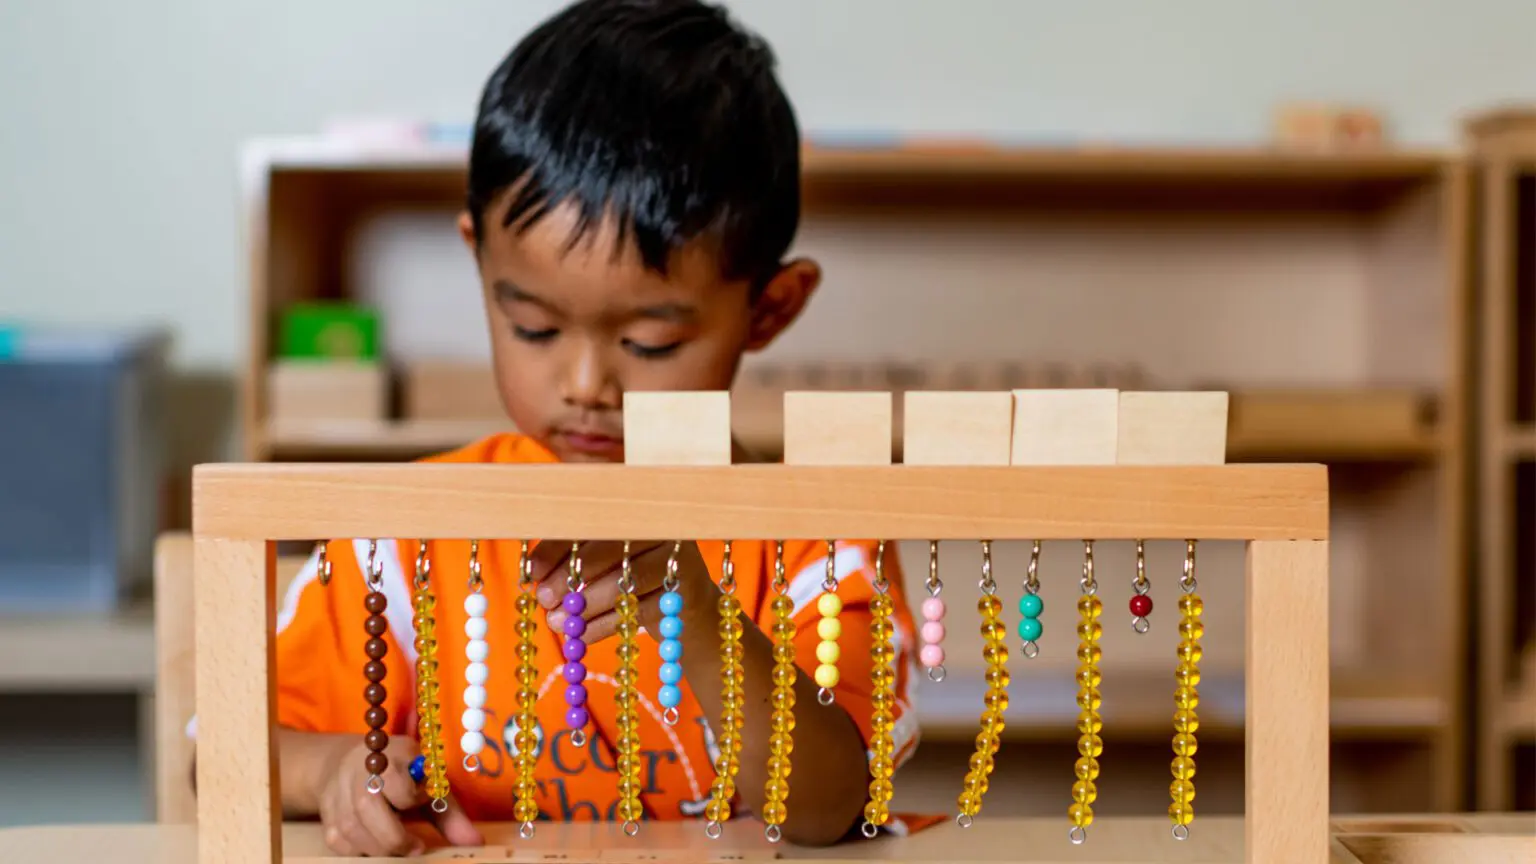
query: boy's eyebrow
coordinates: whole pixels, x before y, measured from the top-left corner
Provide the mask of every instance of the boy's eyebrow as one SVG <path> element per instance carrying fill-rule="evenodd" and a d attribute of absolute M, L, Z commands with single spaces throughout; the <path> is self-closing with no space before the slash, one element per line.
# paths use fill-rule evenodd
<path fill-rule="evenodd" d="M 633 314 L 637 317 L 654 318 L 680 323 L 692 322 L 698 318 L 698 310 L 693 306 L 677 303 L 665 303 L 636 309 Z"/>
<path fill-rule="evenodd" d="M 504 280 L 497 280 L 493 285 L 493 290 L 501 302 L 526 302 L 549 308 L 549 304 L 544 300 L 520 287 Z"/>

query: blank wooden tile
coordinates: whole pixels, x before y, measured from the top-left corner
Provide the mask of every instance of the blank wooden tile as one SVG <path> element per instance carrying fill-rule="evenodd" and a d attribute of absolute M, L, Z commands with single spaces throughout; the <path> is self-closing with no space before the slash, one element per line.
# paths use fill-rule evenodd
<path fill-rule="evenodd" d="M 905 394 L 903 409 L 902 461 L 907 464 L 940 465 L 1008 465 L 1011 458 L 1013 413 L 1013 396 L 1011 392 L 957 391 L 912 391 Z"/>
<path fill-rule="evenodd" d="M 726 391 L 697 391 L 677 392 L 642 391 L 624 393 L 625 463 L 635 465 L 713 465 L 730 464 L 732 460 L 730 397 Z"/>
<path fill-rule="evenodd" d="M 784 463 L 789 464 L 814 465 L 870 465 L 891 463 L 893 446 L 892 427 L 892 394 L 884 392 L 791 391 L 784 395 Z"/>
<path fill-rule="evenodd" d="M 1119 391 L 1112 389 L 1029 389 L 1013 391 L 1014 409 L 1011 462 L 1017 465 L 1113 465 L 1116 460 Z"/>
<path fill-rule="evenodd" d="M 1120 394 L 1118 463 L 1143 465 L 1168 464 L 1188 465 L 1223 464 L 1226 460 L 1229 400 L 1227 392 L 1159 392 L 1127 391 Z"/>

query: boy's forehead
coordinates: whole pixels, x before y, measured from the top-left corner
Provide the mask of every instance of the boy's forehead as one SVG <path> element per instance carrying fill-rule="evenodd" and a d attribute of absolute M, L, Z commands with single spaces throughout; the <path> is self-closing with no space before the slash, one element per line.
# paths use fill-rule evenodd
<path fill-rule="evenodd" d="M 588 287 L 638 300 L 637 295 L 675 295 L 679 292 L 704 291 L 722 284 L 718 259 L 707 243 L 697 242 L 674 251 L 664 274 L 648 267 L 632 233 L 623 230 L 623 222 L 611 214 L 584 226 L 577 206 L 562 203 L 531 224 L 504 228 L 500 219 L 489 220 L 481 248 L 489 278 L 510 280 L 522 290 L 540 294 Z"/>

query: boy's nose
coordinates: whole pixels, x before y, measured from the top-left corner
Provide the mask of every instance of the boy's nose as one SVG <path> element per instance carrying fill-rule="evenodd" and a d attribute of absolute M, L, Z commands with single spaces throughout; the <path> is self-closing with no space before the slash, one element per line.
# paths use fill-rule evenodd
<path fill-rule="evenodd" d="M 603 361 L 599 352 L 592 350 L 581 350 L 567 369 L 564 400 L 569 405 L 585 408 L 610 409 L 617 408 L 617 394 L 619 390 L 611 372 Z"/>

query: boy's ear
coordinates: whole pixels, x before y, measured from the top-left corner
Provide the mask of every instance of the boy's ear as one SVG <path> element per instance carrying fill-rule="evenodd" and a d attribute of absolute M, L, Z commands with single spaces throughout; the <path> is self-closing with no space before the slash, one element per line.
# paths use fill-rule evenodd
<path fill-rule="evenodd" d="M 461 212 L 457 221 L 461 239 L 474 257 L 478 252 L 473 223 L 470 213 L 466 210 Z"/>
<path fill-rule="evenodd" d="M 760 351 L 768 347 L 777 336 L 796 320 L 821 282 L 822 272 L 818 263 L 810 259 L 801 258 L 790 261 L 762 288 L 753 305 L 751 326 L 747 350 Z"/>

